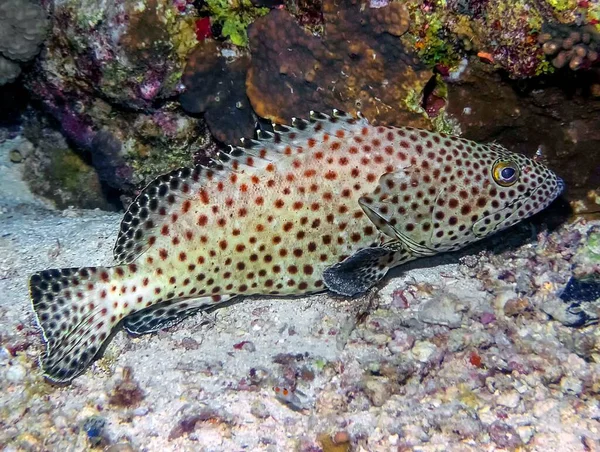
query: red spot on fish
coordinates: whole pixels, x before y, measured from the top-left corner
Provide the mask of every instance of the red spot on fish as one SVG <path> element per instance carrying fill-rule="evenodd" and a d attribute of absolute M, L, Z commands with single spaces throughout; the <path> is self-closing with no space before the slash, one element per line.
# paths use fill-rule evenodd
<path fill-rule="evenodd" d="M 187 213 L 189 210 L 191 206 L 191 201 L 187 200 L 183 202 L 182 209 L 183 213 Z M 173 215 L 173 222 L 175 222 L 177 217 L 175 216 L 177 215 Z"/>
<path fill-rule="evenodd" d="M 207 192 L 205 191 L 207 190 L 202 189 L 199 194 L 201 200 L 204 204 L 208 204 L 209 202 L 209 197 Z"/>
<path fill-rule="evenodd" d="M 168 256 L 168 253 L 166 249 L 162 249 L 159 251 L 159 255 L 162 260 L 166 260 Z"/>

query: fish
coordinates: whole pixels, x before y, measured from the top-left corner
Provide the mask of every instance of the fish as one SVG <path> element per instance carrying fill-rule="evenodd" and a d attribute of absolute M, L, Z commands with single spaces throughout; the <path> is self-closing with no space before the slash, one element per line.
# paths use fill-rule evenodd
<path fill-rule="evenodd" d="M 335 110 L 331 115 L 312 111 L 307 119 L 294 119 L 290 125 L 275 124 L 272 131 L 258 130 L 254 139 L 241 139 L 241 145 L 219 153 L 209 165 L 177 169 L 150 182 L 125 211 L 114 249 L 114 266 L 51 269 L 34 273 L 29 280 L 31 304 L 46 345 L 39 359 L 45 377 L 56 382 L 68 382 L 82 373 L 98 357 L 114 331 L 121 327 L 134 336 L 170 327 L 196 313 L 238 297 L 253 295 L 305 295 L 328 291 L 352 298 L 377 285 L 390 269 L 417 258 L 453 251 L 509 227 L 547 207 L 563 190 L 564 182 L 543 163 L 512 152 L 497 144 L 479 144 L 463 138 L 413 128 L 370 125 L 366 119 Z"/>

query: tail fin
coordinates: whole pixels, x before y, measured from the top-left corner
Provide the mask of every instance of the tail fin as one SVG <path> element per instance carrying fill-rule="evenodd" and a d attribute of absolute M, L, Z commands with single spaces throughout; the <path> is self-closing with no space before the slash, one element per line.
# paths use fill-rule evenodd
<path fill-rule="evenodd" d="M 134 310 L 134 303 L 141 307 L 145 306 L 150 295 L 132 285 L 131 277 L 136 265 L 112 267 L 96 267 L 56 269 L 39 272 L 32 275 L 29 282 L 30 294 L 34 311 L 46 342 L 46 350 L 40 358 L 41 367 L 48 378 L 57 382 L 68 382 L 84 371 L 101 349 L 103 345 L 110 336 L 112 329 L 128 314 Z"/>

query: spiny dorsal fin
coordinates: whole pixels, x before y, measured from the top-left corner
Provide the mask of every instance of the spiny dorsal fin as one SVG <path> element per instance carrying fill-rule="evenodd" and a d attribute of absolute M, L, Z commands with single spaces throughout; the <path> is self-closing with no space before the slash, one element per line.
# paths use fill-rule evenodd
<path fill-rule="evenodd" d="M 220 152 L 211 162 L 210 167 L 180 168 L 158 177 L 147 185 L 129 207 L 121 222 L 119 235 L 113 250 L 114 259 L 120 264 L 131 263 L 153 245 L 152 238 L 168 216 L 177 215 L 181 208 L 180 201 L 195 197 L 208 180 L 221 180 L 232 172 L 247 172 L 261 170 L 271 163 L 280 161 L 288 156 L 304 152 L 307 148 L 306 143 L 312 139 L 315 146 L 324 140 L 325 135 L 333 135 L 340 130 L 350 131 L 367 124 L 366 120 L 360 115 L 357 119 L 339 110 L 333 110 L 332 115 L 311 111 L 307 120 L 294 118 L 291 125 L 273 125 L 274 132 L 258 130 L 254 139 L 241 139 L 241 146 L 231 146 L 228 153 Z"/>

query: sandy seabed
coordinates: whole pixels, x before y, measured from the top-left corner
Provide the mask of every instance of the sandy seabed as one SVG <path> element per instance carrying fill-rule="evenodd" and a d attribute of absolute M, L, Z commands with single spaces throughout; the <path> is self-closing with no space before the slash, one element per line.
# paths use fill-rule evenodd
<path fill-rule="evenodd" d="M 121 215 L 97 211 L 55 210 L 31 194 L 21 179 L 22 165 L 10 163 L 8 152 L 20 138 L 0 144 L 0 445 L 4 451 L 82 451 L 91 449 L 117 451 L 219 451 L 224 450 L 323 451 L 490 451 L 494 450 L 587 451 L 600 450 L 599 363 L 600 336 L 596 326 L 574 328 L 563 325 L 557 291 L 568 279 L 598 223 L 579 221 L 551 232 L 537 231 L 514 247 L 496 248 L 510 236 L 523 233 L 523 227 L 459 255 L 437 257 L 394 273 L 374 293 L 351 300 L 325 294 L 301 298 L 251 298 L 187 320 L 166 331 L 134 338 L 119 331 L 98 361 L 66 387 L 45 382 L 36 360 L 43 347 L 27 295 L 28 274 L 46 268 L 110 264 Z M 274 385 L 291 389 L 288 398 L 278 397 Z"/>

